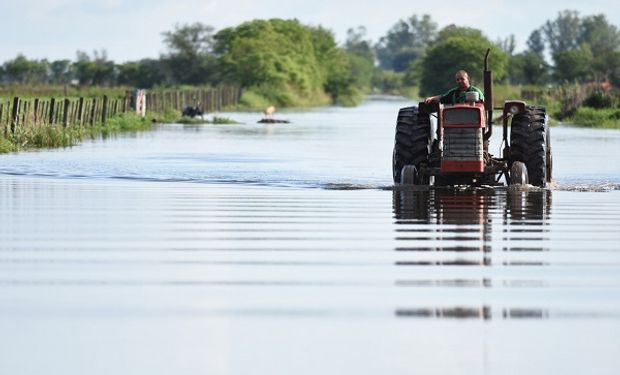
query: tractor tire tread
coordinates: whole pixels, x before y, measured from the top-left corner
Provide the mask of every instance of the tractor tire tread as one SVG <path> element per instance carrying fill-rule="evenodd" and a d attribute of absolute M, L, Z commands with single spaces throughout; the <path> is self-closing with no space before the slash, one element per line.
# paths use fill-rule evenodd
<path fill-rule="evenodd" d="M 546 112 L 543 107 L 533 106 L 527 106 L 525 112 L 515 115 L 512 121 L 510 137 L 511 159 L 511 164 L 515 161 L 521 161 L 526 165 L 528 172 L 530 184 L 541 187 L 546 186 L 547 179 L 546 156 L 546 150 L 547 146 L 546 137 L 546 129 L 548 125 L 546 122 Z"/>
<path fill-rule="evenodd" d="M 430 134 L 430 116 L 419 112 L 416 106 L 400 108 L 397 119 L 395 139 L 393 155 L 393 179 L 395 183 L 400 183 L 402 167 L 406 165 L 413 165 L 419 170 L 420 165 L 428 161 L 428 145 Z"/>

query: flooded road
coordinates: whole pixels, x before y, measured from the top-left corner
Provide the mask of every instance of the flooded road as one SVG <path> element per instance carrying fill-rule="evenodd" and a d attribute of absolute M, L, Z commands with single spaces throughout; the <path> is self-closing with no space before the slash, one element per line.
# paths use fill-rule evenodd
<path fill-rule="evenodd" d="M 391 152 L 396 111 L 407 102 L 373 101 L 354 109 L 331 108 L 277 114 L 293 124 L 256 125 L 257 114 L 243 113 L 225 114 L 246 124 L 207 126 L 157 125 L 154 131 L 87 142 L 71 149 L 0 155 L 0 374 L 109 374 L 114 373 L 207 374 L 519 374 L 580 373 L 617 374 L 620 369 L 620 178 L 620 131 L 552 127 L 556 187 L 552 189 L 394 190 L 391 183 Z"/>

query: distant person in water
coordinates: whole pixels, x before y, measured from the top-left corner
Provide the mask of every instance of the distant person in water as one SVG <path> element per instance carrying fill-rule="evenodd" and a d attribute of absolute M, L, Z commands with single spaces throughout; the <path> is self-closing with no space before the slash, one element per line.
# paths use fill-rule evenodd
<path fill-rule="evenodd" d="M 435 103 L 448 104 L 464 103 L 466 100 L 466 92 L 477 92 L 479 96 L 479 101 L 484 101 L 484 94 L 479 88 L 470 84 L 470 79 L 468 73 L 463 70 L 459 70 L 455 75 L 457 86 L 444 94 L 428 97 L 423 101 L 427 104 Z"/>

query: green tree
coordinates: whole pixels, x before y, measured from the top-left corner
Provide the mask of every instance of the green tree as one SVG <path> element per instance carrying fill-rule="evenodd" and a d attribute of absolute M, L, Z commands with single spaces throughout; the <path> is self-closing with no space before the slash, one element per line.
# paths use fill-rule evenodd
<path fill-rule="evenodd" d="M 588 44 L 583 44 L 577 49 L 571 49 L 566 51 L 560 52 L 555 55 L 555 60 L 556 64 L 555 68 L 556 80 L 560 82 L 575 82 L 584 81 L 592 79 L 593 70 L 592 65 L 594 58 L 590 48 Z"/>
<path fill-rule="evenodd" d="M 617 53 L 620 49 L 620 33 L 616 26 L 609 24 L 605 16 L 601 14 L 593 16 L 585 17 L 582 21 L 582 31 L 579 40 L 580 44 L 589 46 L 593 56 L 592 67 L 595 79 L 599 79 L 609 78 L 620 66 L 620 62 L 617 58 Z"/>
<path fill-rule="evenodd" d="M 540 28 L 532 32 L 528 38 L 526 43 L 528 47 L 528 51 L 532 52 L 538 56 L 542 59 L 544 59 L 545 43 L 543 33 Z"/>
<path fill-rule="evenodd" d="M 516 48 L 516 39 L 513 33 L 509 37 L 503 40 L 500 39 L 497 44 L 508 56 L 513 56 Z"/>
<path fill-rule="evenodd" d="M 8 61 L 3 64 L 4 76 L 4 80 L 10 83 L 30 84 L 32 83 L 45 82 L 47 78 L 48 66 L 47 60 L 42 60 L 40 61 L 27 59 L 24 55 L 18 54 L 17 58 Z"/>
<path fill-rule="evenodd" d="M 143 59 L 135 62 L 128 62 L 118 65 L 119 74 L 118 75 L 118 84 L 142 88 L 150 88 L 156 85 L 162 84 L 166 82 L 166 68 L 161 60 L 147 59 Z"/>
<path fill-rule="evenodd" d="M 549 78 L 549 67 L 543 58 L 533 51 L 527 51 L 509 57 L 508 72 L 507 77 L 509 82 L 515 84 L 544 84 L 548 82 Z"/>
<path fill-rule="evenodd" d="M 360 93 L 358 89 L 355 85 L 355 78 L 352 74 L 352 65 L 351 56 L 342 49 L 337 46 L 333 33 L 320 26 L 315 28 L 310 28 L 312 36 L 313 45 L 319 69 L 319 74 L 324 78 L 323 89 L 331 98 L 334 103 L 352 105 L 360 98 Z"/>
<path fill-rule="evenodd" d="M 161 59 L 167 67 L 170 75 L 174 82 L 185 84 L 203 84 L 209 82 L 214 82 L 218 80 L 216 74 L 215 59 L 213 55 L 214 37 L 214 27 L 200 23 L 194 23 L 185 25 L 175 25 L 175 30 L 162 33 L 164 43 L 168 49 L 168 53 L 162 56 Z"/>
<path fill-rule="evenodd" d="M 580 44 L 585 43 L 589 44 L 593 54 L 596 56 L 602 55 L 610 51 L 617 51 L 620 47 L 620 33 L 617 27 L 608 23 L 608 22 L 604 14 L 585 17 L 582 21 L 582 30 L 578 40 Z"/>
<path fill-rule="evenodd" d="M 76 78 L 79 80 L 80 85 L 114 85 L 116 81 L 116 73 L 115 64 L 111 61 L 107 59 L 107 52 L 104 50 L 98 51 L 94 50 L 92 59 L 87 53 L 80 51 L 76 51 L 77 58 L 72 67 L 75 73 Z"/>
<path fill-rule="evenodd" d="M 426 14 L 419 19 L 417 15 L 413 15 L 408 19 L 415 36 L 414 43 L 414 48 L 425 48 L 431 44 L 436 40 L 437 36 L 437 24 L 432 20 L 430 15 Z"/>
<path fill-rule="evenodd" d="M 553 21 L 547 21 L 542 29 L 545 35 L 546 41 L 550 48 L 551 54 L 554 58 L 558 54 L 570 50 L 579 48 L 579 41 L 581 33 L 581 20 L 577 11 L 565 10 L 558 14 L 557 18 Z"/>
<path fill-rule="evenodd" d="M 606 17 L 602 14 L 581 18 L 578 12 L 566 10 L 559 13 L 555 20 L 546 22 L 542 29 L 545 35 L 546 41 L 550 48 L 552 57 L 555 64 L 555 78 L 561 81 L 582 81 L 594 79 L 602 79 L 612 76 L 617 69 L 619 64 L 615 58 L 615 52 L 620 51 L 620 33 L 616 26 L 609 24 Z"/>
<path fill-rule="evenodd" d="M 345 51 L 338 47 L 331 32 L 321 27 L 311 27 L 303 25 L 297 20 L 270 19 L 247 22 L 233 28 L 223 29 L 215 35 L 214 51 L 218 58 L 218 63 L 225 81 L 235 83 L 267 98 L 272 102 L 283 105 L 320 102 L 325 100 L 327 92 L 335 101 L 351 93 L 354 83 L 351 73 L 351 61 Z"/>
<path fill-rule="evenodd" d="M 308 28 L 304 28 L 298 21 L 275 20 L 257 20 L 244 23 L 234 28 L 223 29 L 215 35 L 215 51 L 219 58 L 219 64 L 226 81 L 238 84 L 245 88 L 262 88 L 263 94 L 273 95 L 272 99 L 281 104 L 290 104 L 294 98 L 284 98 L 291 90 L 296 94 L 309 97 L 320 90 L 325 78 L 319 69 L 314 49 L 312 32 Z"/>
<path fill-rule="evenodd" d="M 464 27 L 451 24 L 439 31 L 437 41 L 444 41 L 450 38 L 455 37 L 461 37 L 469 39 L 473 39 L 489 41 L 484 35 L 481 30 L 469 27 Z"/>
<path fill-rule="evenodd" d="M 358 26 L 357 29 L 349 28 L 347 31 L 347 38 L 345 42 L 345 46 L 346 51 L 360 56 L 364 57 L 369 60 L 374 60 L 375 55 L 372 48 L 372 44 L 370 40 L 366 39 L 367 29 L 363 26 Z"/>
<path fill-rule="evenodd" d="M 620 86 L 620 51 L 615 51 L 604 56 L 607 61 L 606 65 L 610 67 L 608 71 L 608 77 L 613 85 L 617 87 Z"/>
<path fill-rule="evenodd" d="M 365 39 L 366 33 L 366 28 L 361 26 L 356 29 L 358 30 L 349 29 L 347 33 L 347 39 L 345 43 L 345 47 L 350 63 L 350 75 L 354 81 L 354 85 L 359 88 L 367 91 L 370 87 L 375 68 L 374 63 L 375 57 L 370 40 Z"/>
<path fill-rule="evenodd" d="M 523 52 L 515 54 L 516 42 L 514 34 L 503 40 L 498 41 L 498 45 L 507 55 L 508 59 L 507 72 L 505 81 L 514 84 L 542 84 L 547 82 L 549 76 L 548 72 L 549 68 L 543 57 L 544 53 L 544 41 L 539 30 L 537 30 L 531 33 L 527 43 L 529 48 Z"/>
<path fill-rule="evenodd" d="M 375 48 L 378 60 L 381 68 L 390 70 L 403 71 L 407 69 L 411 63 L 422 56 L 424 51 L 435 39 L 437 35 L 437 24 L 433 21 L 429 15 L 424 15 L 419 19 L 417 15 L 413 15 L 407 20 L 399 20 L 388 32 L 385 36 L 381 38 Z"/>
<path fill-rule="evenodd" d="M 50 63 L 50 82 L 58 84 L 65 84 L 69 82 L 72 78 L 72 72 L 71 61 L 67 59 L 57 60 Z"/>
<path fill-rule="evenodd" d="M 425 96 L 442 93 L 455 86 L 454 75 L 456 71 L 463 69 L 469 73 L 472 83 L 481 85 L 484 65 L 484 57 L 487 49 L 491 48 L 490 61 L 490 67 L 493 71 L 495 79 L 500 80 L 505 76 L 507 63 L 507 55 L 498 47 L 487 39 L 479 30 L 463 28 L 464 33 L 459 33 L 454 26 L 449 26 L 449 32 L 440 32 L 445 38 L 440 38 L 433 46 L 428 49 L 426 54 L 422 61 L 421 68 L 420 95 Z"/>

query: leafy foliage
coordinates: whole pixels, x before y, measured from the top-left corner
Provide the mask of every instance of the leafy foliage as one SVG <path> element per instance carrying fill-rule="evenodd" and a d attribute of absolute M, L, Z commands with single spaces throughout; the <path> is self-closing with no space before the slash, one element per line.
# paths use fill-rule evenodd
<path fill-rule="evenodd" d="M 581 107 L 576 110 L 574 115 L 566 120 L 567 121 L 581 126 L 592 127 L 620 128 L 620 109 L 615 108 L 599 109 L 588 107 Z"/>
<path fill-rule="evenodd" d="M 437 36 L 437 24 L 433 21 L 429 15 L 424 15 L 419 19 L 417 15 L 413 15 L 407 20 L 399 20 L 388 32 L 385 36 L 381 38 L 376 46 L 377 55 L 379 62 L 381 68 L 401 72 L 406 70 L 413 62 L 421 57 L 426 47 L 432 43 Z"/>
<path fill-rule="evenodd" d="M 490 67 L 496 79 L 501 80 L 506 73 L 507 57 L 505 53 L 480 33 L 473 29 L 465 28 L 460 32 L 452 25 L 447 32 L 440 32 L 446 39 L 441 37 L 433 46 L 428 49 L 421 65 L 422 78 L 420 82 L 420 95 L 427 96 L 445 92 L 454 86 L 454 73 L 459 70 L 466 70 L 470 75 L 471 83 L 482 82 L 482 74 L 484 67 L 484 56 L 487 49 L 491 48 L 490 61 Z M 471 35 L 476 37 L 456 36 L 456 35 Z"/>
<path fill-rule="evenodd" d="M 610 24 L 604 14 L 581 16 L 577 11 L 565 10 L 530 33 L 525 51 L 515 51 L 517 43 L 513 35 L 493 45 L 479 29 L 451 24 L 440 31 L 429 15 L 414 15 L 396 22 L 376 44 L 368 40 L 364 26 L 349 29 L 346 41 L 339 47 L 331 31 L 319 26 L 306 26 L 295 20 L 270 19 L 252 21 L 217 32 L 213 27 L 200 23 L 177 25 L 171 30 L 161 34 L 166 52 L 156 59 L 145 59 L 117 64 L 109 60 L 105 49 L 89 54 L 78 50 L 74 61 L 65 59 L 53 61 L 29 59 L 21 55 L 0 65 L 1 93 L 12 93 L 28 84 L 27 93 L 36 95 L 69 94 L 85 95 L 100 86 L 155 87 L 181 85 L 200 85 L 211 86 L 223 83 L 234 83 L 243 87 L 242 102 L 251 107 L 271 105 L 313 105 L 331 102 L 352 105 L 358 102 L 364 93 L 375 91 L 403 94 L 419 84 L 423 94 L 436 94 L 452 87 L 454 71 L 466 68 L 475 84 L 481 82 L 482 60 L 486 48 L 492 47 L 491 63 L 496 81 L 515 84 L 552 84 L 606 82 L 620 87 L 620 32 L 617 26 Z"/>
<path fill-rule="evenodd" d="M 509 57 L 507 78 L 510 83 L 517 84 L 543 84 L 549 81 L 549 66 L 541 56 L 536 53 L 531 51 L 528 51 L 518 54 Z"/>
<path fill-rule="evenodd" d="M 578 12 L 567 10 L 559 13 L 556 19 L 552 21 L 547 21 L 543 28 L 547 43 L 550 48 L 552 57 L 555 63 L 555 76 L 557 81 L 584 81 L 614 76 L 619 66 L 617 57 L 620 50 L 620 33 L 616 26 L 609 24 L 606 17 L 602 14 L 581 18 Z"/>
<path fill-rule="evenodd" d="M 45 80 L 47 69 L 47 61 L 28 60 L 24 55 L 19 54 L 15 59 L 5 62 L 3 67 L 4 75 L 7 79 L 7 81 L 12 83 L 29 84 L 43 80 Z"/>
<path fill-rule="evenodd" d="M 556 53 L 554 57 L 556 64 L 556 80 L 560 82 L 566 81 L 568 82 L 590 80 L 593 72 L 592 65 L 594 57 L 590 48 L 586 43 L 577 49 L 572 49 Z"/>
<path fill-rule="evenodd" d="M 575 11 L 566 10 L 559 13 L 557 18 L 553 21 L 548 20 L 542 28 L 553 57 L 558 54 L 569 50 L 578 48 L 579 44 L 579 39 L 581 31 L 581 21 L 579 17 L 579 13 Z"/>
<path fill-rule="evenodd" d="M 350 61 L 350 74 L 353 79 L 355 87 L 368 90 L 371 86 L 375 68 L 374 64 L 375 58 L 375 54 L 370 40 L 365 39 L 366 30 L 362 25 L 356 29 L 349 29 L 347 35 L 347 39 L 344 47 Z"/>
<path fill-rule="evenodd" d="M 135 62 L 128 62 L 118 66 L 118 83 L 122 85 L 145 88 L 150 88 L 158 83 L 166 81 L 166 69 L 158 60 L 150 59 L 145 59 Z"/>
<path fill-rule="evenodd" d="M 267 98 L 275 104 L 290 105 L 298 103 L 323 101 L 324 93 L 328 93 L 336 102 L 341 96 L 349 95 L 354 82 L 350 72 L 351 61 L 346 53 L 338 47 L 331 32 L 321 27 L 311 27 L 302 25 L 296 20 L 270 19 L 272 20 L 257 20 L 244 23 L 239 26 L 222 30 L 216 34 L 214 50 L 218 58 L 218 63 L 224 81 L 234 83 L 258 93 Z"/>
<path fill-rule="evenodd" d="M 107 52 L 104 50 L 100 51 L 94 51 L 92 59 L 87 53 L 81 51 L 77 51 L 77 60 L 74 65 L 75 76 L 81 85 L 113 85 L 115 82 L 115 66 L 113 62 L 107 59 Z"/>
<path fill-rule="evenodd" d="M 164 44 L 168 47 L 169 53 L 160 57 L 162 61 L 173 81 L 182 84 L 203 84 L 209 81 L 213 81 L 216 70 L 215 64 L 216 62 L 212 54 L 214 39 L 214 28 L 210 26 L 199 23 L 185 25 L 176 25 L 175 30 L 162 33 Z"/>

